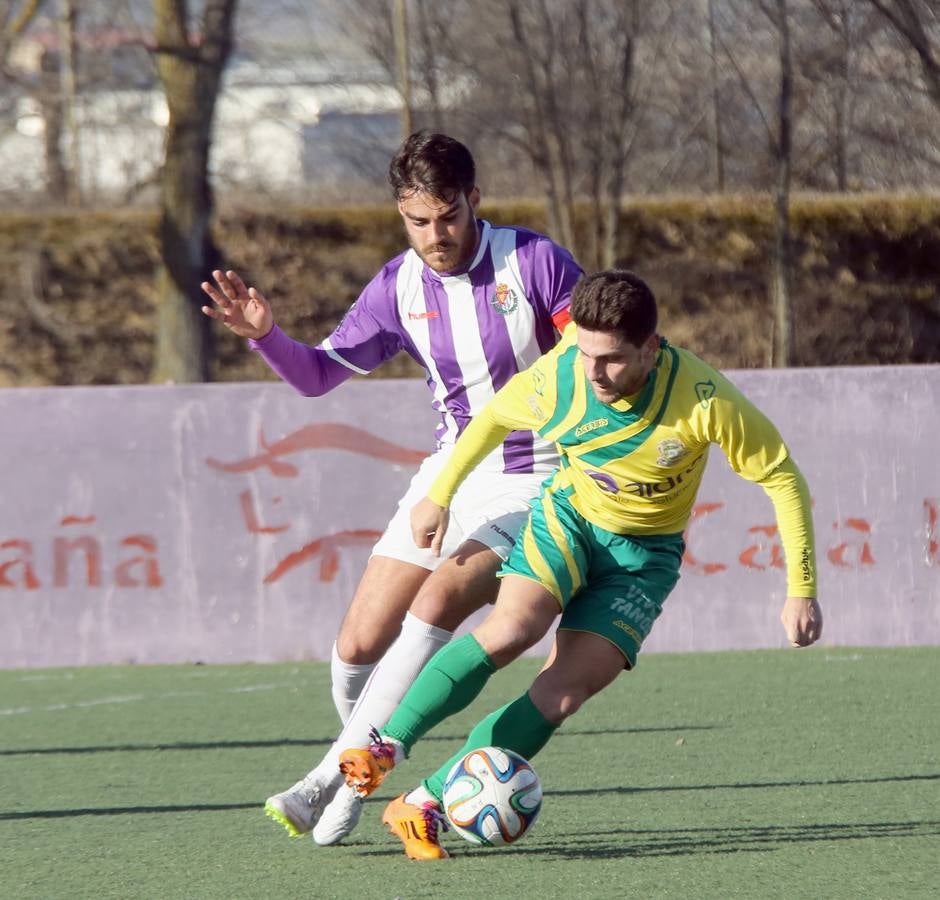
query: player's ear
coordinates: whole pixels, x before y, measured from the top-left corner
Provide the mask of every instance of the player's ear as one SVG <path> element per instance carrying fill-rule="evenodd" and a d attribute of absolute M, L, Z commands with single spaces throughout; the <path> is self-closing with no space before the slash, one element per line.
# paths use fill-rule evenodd
<path fill-rule="evenodd" d="M 474 186 L 467 196 L 470 207 L 473 213 L 476 214 L 481 201 L 481 195 L 478 187 Z"/>

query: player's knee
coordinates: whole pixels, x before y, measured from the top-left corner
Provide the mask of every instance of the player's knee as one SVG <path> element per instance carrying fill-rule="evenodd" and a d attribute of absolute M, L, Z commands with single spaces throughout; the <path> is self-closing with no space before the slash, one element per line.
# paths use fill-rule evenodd
<path fill-rule="evenodd" d="M 348 625 L 345 621 L 336 639 L 337 653 L 342 661 L 351 665 L 366 665 L 378 662 L 388 649 L 396 636 L 400 627 L 378 628 L 374 627 L 375 623 L 368 623 L 373 627 L 361 627 L 355 623 Z"/>
<path fill-rule="evenodd" d="M 499 669 L 512 661 L 535 644 L 542 637 L 542 633 L 532 621 L 493 613 L 473 633 L 477 640 Z"/>
<path fill-rule="evenodd" d="M 432 578 L 422 586 L 410 608 L 410 612 L 423 622 L 452 631 L 458 627 L 466 616 L 462 609 L 459 596 L 452 590 L 445 586 L 437 585 Z"/>

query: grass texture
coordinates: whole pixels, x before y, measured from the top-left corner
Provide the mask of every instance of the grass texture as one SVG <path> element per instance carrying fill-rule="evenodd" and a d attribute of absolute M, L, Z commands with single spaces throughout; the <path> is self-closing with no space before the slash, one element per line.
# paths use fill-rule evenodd
<path fill-rule="evenodd" d="M 478 717 L 525 689 L 538 665 L 525 659 L 496 675 L 473 706 L 431 732 L 366 805 L 361 827 L 341 846 L 318 849 L 309 838 L 291 839 L 261 813 L 264 797 L 292 783 L 319 759 L 337 729 L 325 664 L 135 667 L 0 671 L 0 895 L 13 898 L 514 898 L 728 897 L 897 898 L 934 896 L 940 879 L 940 706 L 937 701 L 940 648 L 843 648 L 704 654 L 651 654 L 567 722 L 535 762 L 547 796 L 535 829 L 512 849 L 477 849 L 450 833 L 443 838 L 454 859 L 425 864 L 407 861 L 378 821 L 384 801 L 413 785 L 453 751 Z"/>

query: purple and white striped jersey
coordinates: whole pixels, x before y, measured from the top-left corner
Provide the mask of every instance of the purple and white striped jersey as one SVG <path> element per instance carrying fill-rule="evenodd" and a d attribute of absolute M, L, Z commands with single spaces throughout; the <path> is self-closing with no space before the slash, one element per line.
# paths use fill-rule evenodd
<path fill-rule="evenodd" d="M 582 272 L 569 253 L 546 237 L 523 228 L 495 226 L 481 219 L 481 240 L 474 258 L 463 272 L 444 275 L 433 272 L 411 248 L 393 259 L 372 279 L 332 334 L 315 348 L 289 338 L 277 326 L 261 340 L 249 342 L 279 376 L 307 396 L 321 396 L 354 374 L 367 374 L 403 349 L 423 366 L 441 422 L 436 431 L 438 446 L 453 443 L 470 420 L 513 375 L 529 366 L 559 340 L 557 334 L 567 322 L 571 291 Z M 500 469 L 509 473 L 548 470 L 558 463 L 554 446 L 526 431 L 510 433 L 501 449 Z"/>

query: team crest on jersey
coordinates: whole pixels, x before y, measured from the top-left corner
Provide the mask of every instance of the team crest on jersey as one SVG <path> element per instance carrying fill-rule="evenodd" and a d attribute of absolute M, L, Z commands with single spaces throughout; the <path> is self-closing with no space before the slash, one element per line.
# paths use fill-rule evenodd
<path fill-rule="evenodd" d="M 687 456 L 690 451 L 682 443 L 678 438 L 670 438 L 660 442 L 657 446 L 658 456 L 657 465 L 663 467 L 669 467 L 673 466 Z"/>
<path fill-rule="evenodd" d="M 491 300 L 493 307 L 502 315 L 508 315 L 516 309 L 518 304 L 518 298 L 515 292 L 507 285 L 503 283 L 498 283 L 495 288 L 495 292 Z"/>

